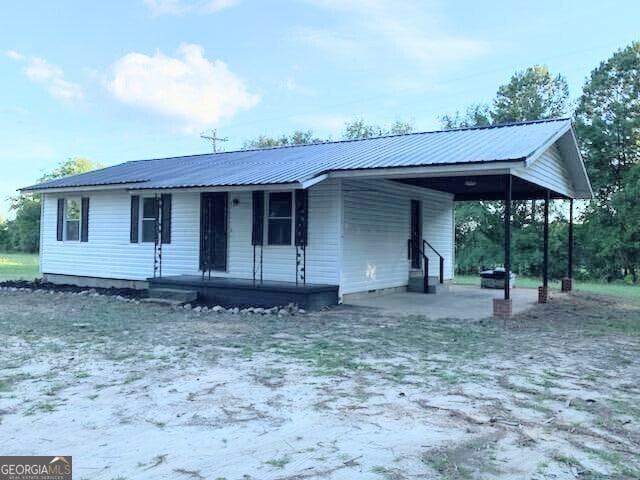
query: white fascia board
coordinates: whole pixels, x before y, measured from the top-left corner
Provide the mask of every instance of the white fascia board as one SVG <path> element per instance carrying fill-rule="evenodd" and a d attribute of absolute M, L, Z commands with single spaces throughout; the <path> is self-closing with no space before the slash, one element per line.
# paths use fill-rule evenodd
<path fill-rule="evenodd" d="M 577 159 L 580 165 L 581 170 L 588 190 L 586 192 L 583 190 L 579 193 L 586 196 L 577 197 L 579 198 L 590 199 L 594 197 L 592 186 L 587 172 L 585 164 L 580 151 L 575 133 L 572 127 L 570 130 L 571 139 L 576 151 Z"/>
<path fill-rule="evenodd" d="M 69 187 L 49 188 L 45 188 L 34 190 L 20 190 L 20 194 L 47 194 L 64 193 L 87 192 L 99 191 L 122 190 L 126 190 L 136 185 L 132 183 L 126 184 L 115 184 L 105 185 L 87 186 Z"/>
<path fill-rule="evenodd" d="M 300 182 L 301 185 L 303 189 L 306 189 L 323 181 L 329 178 L 329 174 L 325 173 L 312 178 L 311 179 Z"/>
<path fill-rule="evenodd" d="M 458 165 L 451 165 L 408 167 L 375 168 L 367 169 L 333 171 L 328 173 L 328 178 L 371 178 L 382 177 L 390 179 L 401 178 L 407 178 L 455 176 L 484 175 L 506 174 L 511 172 L 512 169 L 522 168 L 525 164 L 524 160 L 516 161 L 492 162 Z"/>
<path fill-rule="evenodd" d="M 225 192 L 230 191 L 234 192 L 245 191 L 277 191 L 297 189 L 303 188 L 302 184 L 298 182 L 290 182 L 292 183 L 268 184 L 259 184 L 235 186 L 223 186 L 201 187 L 166 188 L 143 188 L 141 187 L 129 189 L 129 193 L 133 195 L 140 193 L 155 193 L 159 194 L 166 193 L 171 193 L 194 192 L 198 193 L 207 192 Z"/>

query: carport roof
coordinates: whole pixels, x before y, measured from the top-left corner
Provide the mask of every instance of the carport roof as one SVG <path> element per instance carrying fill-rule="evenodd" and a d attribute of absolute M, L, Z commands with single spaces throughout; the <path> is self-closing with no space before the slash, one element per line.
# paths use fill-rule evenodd
<path fill-rule="evenodd" d="M 506 165 L 510 162 L 527 162 L 565 133 L 572 131 L 570 119 L 565 118 L 485 127 L 468 128 L 386 136 L 357 140 L 327 142 L 316 144 L 225 152 L 178 157 L 133 161 L 86 173 L 40 183 L 21 189 L 26 192 L 41 192 L 88 187 L 93 189 L 121 187 L 133 190 L 156 190 L 169 189 L 274 185 L 292 185 L 305 188 L 338 172 L 346 176 L 352 172 L 407 168 L 422 168 L 424 172 L 434 167 L 449 166 L 472 172 L 480 166 L 494 165 Z M 581 163 L 576 149 L 577 160 Z"/>

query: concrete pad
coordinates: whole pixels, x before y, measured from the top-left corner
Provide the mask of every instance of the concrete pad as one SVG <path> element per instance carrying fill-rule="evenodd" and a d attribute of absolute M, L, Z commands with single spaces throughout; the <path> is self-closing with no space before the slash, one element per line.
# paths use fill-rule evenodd
<path fill-rule="evenodd" d="M 487 289 L 471 286 L 451 285 L 449 290 L 443 290 L 435 294 L 404 292 L 391 293 L 384 295 L 365 297 L 348 301 L 347 304 L 362 307 L 376 308 L 382 310 L 387 314 L 394 314 L 403 315 L 412 314 L 423 315 L 430 319 L 451 318 L 476 320 L 493 316 L 493 298 L 503 298 L 503 290 Z M 513 313 L 517 314 L 526 310 L 537 304 L 538 294 L 537 289 L 515 288 L 510 292 L 513 300 Z"/>

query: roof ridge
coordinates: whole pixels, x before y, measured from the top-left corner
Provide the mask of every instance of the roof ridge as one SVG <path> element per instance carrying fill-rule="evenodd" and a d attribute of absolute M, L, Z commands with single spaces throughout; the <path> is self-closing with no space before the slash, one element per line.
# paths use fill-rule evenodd
<path fill-rule="evenodd" d="M 246 149 L 239 149 L 221 152 L 196 154 L 137 160 L 131 160 L 124 163 L 144 162 L 149 161 L 168 160 L 191 157 L 210 157 L 221 156 L 232 153 L 280 150 L 319 145 L 337 144 L 357 142 L 380 139 L 420 135 L 426 135 L 459 131 L 463 131 L 493 129 L 516 126 L 543 123 L 547 123 L 565 121 L 571 121 L 571 117 L 558 117 L 556 118 L 533 120 L 517 122 L 507 122 L 491 125 L 460 127 L 445 129 L 414 132 L 382 135 L 364 138 L 352 139 L 330 140 L 318 142 L 290 145 L 285 145 Z"/>

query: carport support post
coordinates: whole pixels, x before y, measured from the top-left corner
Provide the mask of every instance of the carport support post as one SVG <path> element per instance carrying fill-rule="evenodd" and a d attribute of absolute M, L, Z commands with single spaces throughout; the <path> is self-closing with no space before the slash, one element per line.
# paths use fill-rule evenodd
<path fill-rule="evenodd" d="M 562 292 L 570 292 L 572 289 L 573 256 L 573 245 L 574 241 L 573 234 L 573 199 L 569 199 L 569 213 L 568 236 L 568 255 L 567 276 L 562 279 L 562 283 L 561 288 Z"/>
<path fill-rule="evenodd" d="M 549 252 L 549 215 L 550 193 L 548 188 L 545 192 L 544 215 L 543 244 L 543 285 L 539 288 L 538 303 L 547 303 L 548 299 L 548 274 Z"/>
<path fill-rule="evenodd" d="M 511 259 L 511 221 L 512 187 L 512 178 L 509 173 L 505 177 L 505 186 L 504 190 L 505 194 L 504 203 L 504 268 L 505 272 L 504 295 L 504 299 L 496 298 L 493 299 L 493 311 L 495 317 L 509 318 L 512 313 L 512 300 L 510 297 Z"/>

